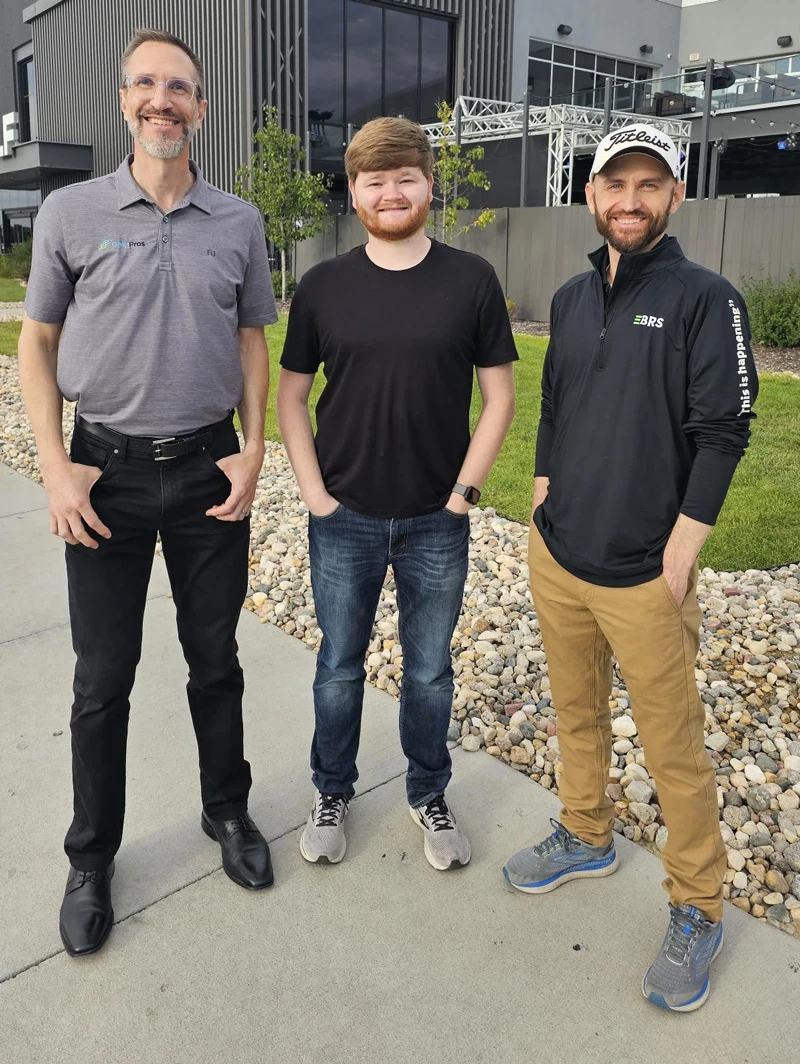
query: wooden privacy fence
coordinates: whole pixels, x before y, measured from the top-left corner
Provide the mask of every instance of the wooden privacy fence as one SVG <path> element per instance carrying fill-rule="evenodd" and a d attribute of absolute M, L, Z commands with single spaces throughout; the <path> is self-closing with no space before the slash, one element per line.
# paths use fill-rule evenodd
<path fill-rule="evenodd" d="M 548 321 L 552 294 L 569 278 L 589 268 L 586 255 L 600 245 L 600 238 L 586 206 L 578 205 L 569 207 L 497 208 L 495 222 L 483 230 L 475 229 L 455 240 L 453 245 L 479 254 L 494 265 L 507 296 L 514 301 L 518 317 Z M 669 232 L 677 238 L 688 258 L 726 276 L 737 288 L 748 277 L 770 276 L 776 280 L 785 280 L 792 268 L 800 273 L 800 197 L 689 201 L 671 218 Z M 365 241 L 367 235 L 356 216 L 336 216 L 326 233 L 297 245 L 296 268 L 298 278 L 309 268 L 327 258 L 342 254 Z"/>

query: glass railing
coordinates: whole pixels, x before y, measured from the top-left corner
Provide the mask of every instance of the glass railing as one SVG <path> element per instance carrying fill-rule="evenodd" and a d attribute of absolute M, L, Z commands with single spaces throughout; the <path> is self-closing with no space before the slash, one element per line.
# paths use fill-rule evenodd
<path fill-rule="evenodd" d="M 717 86 L 712 93 L 712 109 L 716 111 L 796 101 L 800 103 L 800 56 L 792 56 L 780 61 L 746 63 L 717 69 L 715 76 Z M 612 110 L 657 117 L 686 116 L 703 112 L 705 70 L 697 70 L 668 77 L 639 82 L 615 80 L 610 87 Z M 554 97 L 549 101 L 539 98 L 530 100 L 533 105 L 560 104 L 604 109 L 606 89 L 604 83 L 583 91 Z"/>

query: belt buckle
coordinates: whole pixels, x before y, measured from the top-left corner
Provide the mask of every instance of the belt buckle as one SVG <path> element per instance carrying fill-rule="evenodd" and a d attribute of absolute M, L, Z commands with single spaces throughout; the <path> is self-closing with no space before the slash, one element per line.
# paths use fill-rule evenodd
<path fill-rule="evenodd" d="M 167 438 L 153 440 L 152 447 L 155 461 L 173 460 L 178 455 L 161 455 L 161 445 L 176 441 L 177 437 L 169 437 Z"/>

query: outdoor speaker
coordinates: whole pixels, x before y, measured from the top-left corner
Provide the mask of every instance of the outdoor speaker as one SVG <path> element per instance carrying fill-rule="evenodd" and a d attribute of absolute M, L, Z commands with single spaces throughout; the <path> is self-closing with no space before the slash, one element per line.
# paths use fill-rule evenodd
<path fill-rule="evenodd" d="M 777 45 L 783 48 L 792 46 L 793 40 L 792 35 L 784 35 L 777 38 Z"/>
<path fill-rule="evenodd" d="M 713 75 L 712 86 L 713 90 L 723 90 L 731 87 L 736 82 L 736 76 L 733 70 L 724 66 L 715 70 Z"/>
<path fill-rule="evenodd" d="M 644 54 L 648 54 L 648 55 L 653 53 L 653 46 L 648 44 L 644 44 L 640 46 L 640 52 Z"/>
<path fill-rule="evenodd" d="M 568 25 L 564 24 L 559 24 L 557 28 L 557 32 L 561 35 L 566 36 L 570 35 L 572 32 L 572 27 Z"/>

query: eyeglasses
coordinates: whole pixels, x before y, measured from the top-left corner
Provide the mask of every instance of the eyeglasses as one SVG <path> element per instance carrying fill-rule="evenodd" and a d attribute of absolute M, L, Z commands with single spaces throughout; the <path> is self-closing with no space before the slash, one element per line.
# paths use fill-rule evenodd
<path fill-rule="evenodd" d="M 163 86 L 168 94 L 174 99 L 183 100 L 192 100 L 196 94 L 200 97 L 200 87 L 199 83 L 184 78 L 172 78 L 165 80 L 158 80 L 149 75 L 143 74 L 134 74 L 123 77 L 123 84 L 140 96 L 150 98 L 155 94 L 157 86 Z"/>

